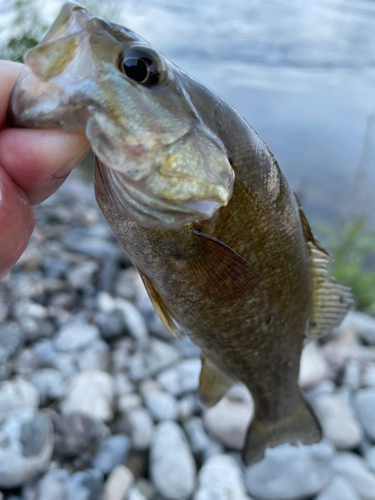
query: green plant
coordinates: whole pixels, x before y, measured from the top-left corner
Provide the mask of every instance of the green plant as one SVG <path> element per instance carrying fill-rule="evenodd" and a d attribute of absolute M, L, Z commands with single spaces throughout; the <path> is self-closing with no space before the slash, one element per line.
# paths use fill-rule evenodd
<path fill-rule="evenodd" d="M 338 281 L 351 287 L 355 296 L 357 308 L 371 314 L 375 314 L 375 270 L 375 232 L 366 229 L 365 222 L 365 218 L 360 217 L 352 221 L 341 221 L 336 228 L 321 222 L 318 227 L 324 235 L 326 239 L 327 246 L 334 258 L 334 262 L 330 265 L 330 272 Z"/>

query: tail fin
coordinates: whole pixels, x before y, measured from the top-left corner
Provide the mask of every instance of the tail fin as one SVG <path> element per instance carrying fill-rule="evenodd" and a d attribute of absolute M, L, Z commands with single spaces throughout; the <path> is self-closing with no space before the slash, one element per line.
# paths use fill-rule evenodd
<path fill-rule="evenodd" d="M 287 416 L 276 422 L 267 422 L 258 420 L 255 415 L 254 419 L 249 426 L 243 451 L 243 460 L 246 465 L 250 465 L 262 460 L 266 449 L 275 447 L 282 444 L 287 443 L 295 446 L 299 443 L 308 444 L 313 444 L 319 442 L 322 437 L 321 427 L 301 395 L 298 404 L 293 412 Z"/>

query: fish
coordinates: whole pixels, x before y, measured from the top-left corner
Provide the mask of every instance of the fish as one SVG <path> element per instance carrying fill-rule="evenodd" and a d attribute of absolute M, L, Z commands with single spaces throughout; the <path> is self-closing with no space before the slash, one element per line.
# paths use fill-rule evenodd
<path fill-rule="evenodd" d="M 243 460 L 248 466 L 262 460 L 266 450 L 285 443 L 310 445 L 322 440 L 321 428 L 298 386 L 301 352 L 305 343 L 327 333 L 340 323 L 353 303 L 352 291 L 326 275 L 330 257 L 315 238 L 299 201 L 274 157 L 260 137 L 237 111 L 213 91 L 181 70 L 136 33 L 125 27 L 93 16 L 78 3 L 70 2 L 64 5 L 56 20 L 41 42 L 24 55 L 25 66 L 11 94 L 8 111 L 9 126 L 40 128 L 60 128 L 67 131 L 85 130 L 95 156 L 95 193 L 98 204 L 112 230 L 139 273 L 156 312 L 172 336 L 179 339 L 184 331 L 201 350 L 202 366 L 198 388 L 200 401 L 207 407 L 215 405 L 235 382 L 243 382 L 251 393 L 255 404 L 254 417 L 249 426 L 243 449 Z"/>

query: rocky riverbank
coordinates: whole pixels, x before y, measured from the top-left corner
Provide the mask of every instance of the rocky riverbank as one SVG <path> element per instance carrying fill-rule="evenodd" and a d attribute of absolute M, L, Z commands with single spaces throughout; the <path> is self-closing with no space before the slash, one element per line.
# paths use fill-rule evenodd
<path fill-rule="evenodd" d="M 326 439 L 319 445 L 295 448 L 287 445 L 269 451 L 264 461 L 246 470 L 241 463 L 239 453 L 254 405 L 246 388 L 237 384 L 220 403 L 210 410 L 203 410 L 196 399 L 200 368 L 199 351 L 185 336 L 180 343 L 169 335 L 154 312 L 140 279 L 100 214 L 90 189 L 71 179 L 53 198 L 35 209 L 37 227 L 27 250 L 8 279 L 0 284 L 0 500 L 251 500 L 294 500 L 303 498 L 321 500 L 375 500 L 375 320 L 360 313 L 351 313 L 344 323 L 328 340 L 308 345 L 303 354 L 300 382 L 325 431 Z"/>

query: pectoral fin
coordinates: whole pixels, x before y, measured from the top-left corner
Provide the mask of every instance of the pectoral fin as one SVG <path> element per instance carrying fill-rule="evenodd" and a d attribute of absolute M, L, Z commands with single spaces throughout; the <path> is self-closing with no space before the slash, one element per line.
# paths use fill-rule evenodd
<path fill-rule="evenodd" d="M 192 280 L 207 296 L 220 301 L 234 300 L 238 299 L 246 294 L 250 294 L 259 283 L 259 279 L 255 270 L 249 262 L 225 243 L 211 236 L 194 229 L 194 233 L 199 240 L 200 244 L 200 248 L 199 255 L 189 262 L 189 268 Z"/>
<path fill-rule="evenodd" d="M 234 383 L 233 379 L 228 376 L 213 363 L 210 359 L 203 355 L 201 355 L 202 366 L 199 383 L 199 398 L 202 404 L 208 407 L 214 406 L 226 393 Z"/>
<path fill-rule="evenodd" d="M 158 293 L 155 289 L 153 285 L 146 275 L 141 272 L 139 272 L 147 292 L 154 308 L 156 312 L 166 328 L 175 339 L 181 340 L 180 334 L 166 306 Z"/>

